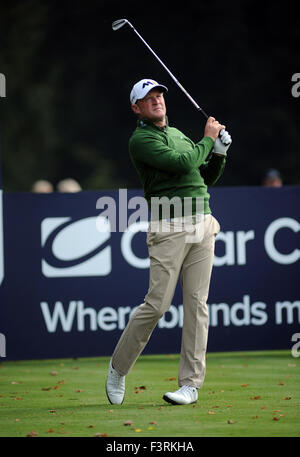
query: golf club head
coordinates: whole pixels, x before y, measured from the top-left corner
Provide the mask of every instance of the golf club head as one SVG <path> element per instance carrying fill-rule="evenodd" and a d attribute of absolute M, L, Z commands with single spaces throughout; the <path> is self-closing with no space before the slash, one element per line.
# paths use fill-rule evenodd
<path fill-rule="evenodd" d="M 121 19 L 114 21 L 112 24 L 112 29 L 115 31 L 119 29 L 125 25 L 127 23 L 128 23 L 127 19 Z"/>

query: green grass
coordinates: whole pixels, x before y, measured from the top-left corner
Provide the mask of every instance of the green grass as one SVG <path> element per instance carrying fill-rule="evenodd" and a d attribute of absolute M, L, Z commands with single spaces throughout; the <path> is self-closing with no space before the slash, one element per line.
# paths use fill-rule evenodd
<path fill-rule="evenodd" d="M 290 351 L 208 353 L 207 358 L 207 376 L 196 405 L 174 406 L 163 402 L 162 395 L 167 391 L 177 389 L 177 375 L 179 355 L 141 356 L 126 379 L 126 395 L 123 405 L 110 405 L 106 399 L 105 382 L 109 357 L 12 362 L 8 361 L 0 362 L 0 437 L 24 437 L 32 432 L 40 437 L 91 437 L 95 436 L 124 437 L 291 437 L 300 436 L 300 360 L 292 357 Z"/>

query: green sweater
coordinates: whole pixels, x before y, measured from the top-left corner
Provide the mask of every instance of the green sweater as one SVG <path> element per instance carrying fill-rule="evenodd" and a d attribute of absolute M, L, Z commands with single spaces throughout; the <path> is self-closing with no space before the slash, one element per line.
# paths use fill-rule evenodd
<path fill-rule="evenodd" d="M 204 214 L 212 213 L 209 206 L 209 194 L 206 187 L 214 184 L 222 174 L 226 161 L 225 157 L 211 153 L 215 141 L 209 137 L 205 137 L 196 144 L 176 128 L 170 127 L 160 128 L 146 120 L 139 120 L 138 124 L 129 141 L 129 151 L 131 159 L 136 169 L 143 187 L 146 200 L 151 206 L 151 197 L 166 197 L 170 199 L 178 196 L 183 203 L 185 197 L 192 197 L 192 214 L 196 214 L 196 197 L 202 197 L 204 201 Z M 174 215 L 171 207 L 170 218 Z"/>

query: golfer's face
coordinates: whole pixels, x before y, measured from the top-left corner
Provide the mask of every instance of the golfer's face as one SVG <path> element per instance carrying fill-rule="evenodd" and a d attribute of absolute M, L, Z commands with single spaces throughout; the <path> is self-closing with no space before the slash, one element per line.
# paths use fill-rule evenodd
<path fill-rule="evenodd" d="M 136 105 L 138 109 L 137 112 L 141 118 L 145 118 L 150 120 L 154 122 L 164 119 L 166 112 L 166 108 L 163 93 L 157 89 L 153 89 L 142 99 L 137 101 Z"/>

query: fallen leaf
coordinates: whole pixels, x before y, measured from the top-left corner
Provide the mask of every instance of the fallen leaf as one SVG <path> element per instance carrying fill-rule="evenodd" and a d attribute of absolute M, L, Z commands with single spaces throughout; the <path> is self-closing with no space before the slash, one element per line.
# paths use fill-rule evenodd
<path fill-rule="evenodd" d="M 50 429 L 45 432 L 47 433 L 53 433 L 54 431 L 51 427 Z"/>
<path fill-rule="evenodd" d="M 79 393 L 85 391 L 82 389 L 77 389 L 76 392 Z"/>
<path fill-rule="evenodd" d="M 262 409 L 267 409 L 267 406 L 265 405 L 260 408 Z"/>
<path fill-rule="evenodd" d="M 140 387 L 135 387 L 135 393 L 140 393 L 146 390 L 146 387 L 144 386 L 138 386 Z"/>
<path fill-rule="evenodd" d="M 254 416 L 251 418 L 256 419 L 260 416 L 255 415 L 257 416 Z"/>
<path fill-rule="evenodd" d="M 55 414 L 56 414 L 56 410 L 49 410 L 50 413 Z"/>
<path fill-rule="evenodd" d="M 283 382 L 279 382 L 278 385 L 284 385 L 284 383 Z"/>
<path fill-rule="evenodd" d="M 38 432 L 34 430 L 30 431 L 26 436 L 29 437 L 34 437 L 38 436 Z"/>
<path fill-rule="evenodd" d="M 249 384 L 243 384 L 240 386 L 245 387 L 249 386 L 247 385 Z"/>
<path fill-rule="evenodd" d="M 51 387 L 44 387 L 40 389 L 43 391 L 47 391 L 51 390 Z"/>
<path fill-rule="evenodd" d="M 277 416 L 273 417 L 273 421 L 279 421 L 280 420 L 279 417 L 275 417 Z"/>
<path fill-rule="evenodd" d="M 155 421 L 150 421 L 149 424 L 153 425 L 157 425 L 157 422 Z"/>
<path fill-rule="evenodd" d="M 17 418 L 16 417 L 15 422 L 20 422 L 20 420 L 21 419 Z"/>
<path fill-rule="evenodd" d="M 232 407 L 232 405 L 228 404 L 230 405 L 226 405 L 226 407 Z"/>
<path fill-rule="evenodd" d="M 94 433 L 94 437 L 106 437 L 109 435 L 105 433 L 101 433 L 99 432 L 95 434 Z"/>
<path fill-rule="evenodd" d="M 228 420 L 227 423 L 230 424 L 234 424 L 234 421 L 230 420 Z"/>
<path fill-rule="evenodd" d="M 90 425 L 86 428 L 94 428 L 94 425 Z"/>
<path fill-rule="evenodd" d="M 171 378 L 166 378 L 165 381 L 176 381 L 176 377 L 169 377 Z"/>
<path fill-rule="evenodd" d="M 155 429 L 151 426 L 147 427 L 147 430 L 151 430 Z"/>
<path fill-rule="evenodd" d="M 285 397 L 284 400 L 290 400 L 292 398 L 290 397 Z"/>
<path fill-rule="evenodd" d="M 212 411 L 208 411 L 209 416 L 210 415 L 214 415 L 216 413 Z"/>
<path fill-rule="evenodd" d="M 10 383 L 14 385 L 17 384 L 21 384 L 21 382 L 13 381 Z"/>
<path fill-rule="evenodd" d="M 253 400 L 257 400 L 261 398 L 260 396 L 255 396 L 250 398 Z"/>
<path fill-rule="evenodd" d="M 129 426 L 133 424 L 133 421 L 129 420 L 123 423 L 125 424 L 122 425 L 126 426 Z"/>
<path fill-rule="evenodd" d="M 138 428 L 134 430 L 136 431 L 134 432 L 141 432 L 143 430 L 139 428 Z"/>
<path fill-rule="evenodd" d="M 59 373 L 56 371 L 51 371 L 50 374 L 51 376 L 55 376 Z"/>

